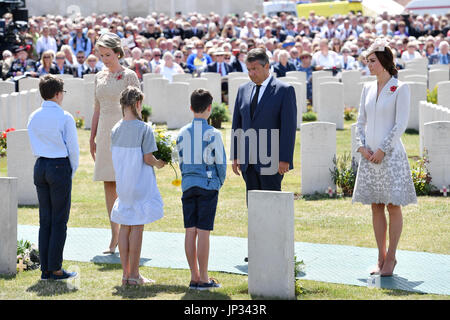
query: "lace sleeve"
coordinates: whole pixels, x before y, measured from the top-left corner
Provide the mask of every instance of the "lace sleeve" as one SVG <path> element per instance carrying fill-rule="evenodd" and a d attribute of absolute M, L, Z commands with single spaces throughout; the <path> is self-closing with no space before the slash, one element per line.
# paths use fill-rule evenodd
<path fill-rule="evenodd" d="M 409 117 L 410 107 L 410 90 L 408 84 L 404 84 L 399 86 L 395 104 L 396 111 L 395 118 L 395 122 L 394 126 L 389 133 L 384 139 L 379 149 L 381 149 L 385 154 L 389 154 L 393 151 L 395 144 L 400 138 L 405 131 L 407 127 Z"/>
<path fill-rule="evenodd" d="M 141 88 L 141 85 L 139 80 L 135 72 L 131 70 L 129 71 L 132 71 L 128 73 L 127 78 L 127 82 L 129 86 L 135 86 L 133 87 Z"/>

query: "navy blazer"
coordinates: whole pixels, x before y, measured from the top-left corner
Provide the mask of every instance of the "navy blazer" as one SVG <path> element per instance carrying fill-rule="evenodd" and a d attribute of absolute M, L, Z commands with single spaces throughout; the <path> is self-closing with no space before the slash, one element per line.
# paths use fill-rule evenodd
<path fill-rule="evenodd" d="M 231 150 L 232 160 L 240 159 L 245 161 L 241 165 L 241 171 L 246 172 L 249 162 L 249 139 L 245 138 L 245 149 L 241 151 L 245 153 L 245 159 L 237 155 L 239 143 L 235 133 L 237 129 L 242 129 L 245 135 L 248 129 L 255 129 L 257 138 L 257 163 L 252 163 L 258 173 L 262 167 L 270 167 L 270 163 L 266 164 L 260 157 L 259 152 L 261 131 L 258 129 L 267 129 L 267 153 L 262 156 L 271 156 L 271 138 L 270 129 L 279 129 L 279 154 L 278 161 L 289 162 L 289 168 L 293 170 L 293 156 L 294 152 L 297 123 L 297 113 L 296 98 L 294 88 L 290 85 L 276 79 L 272 76 L 256 108 L 253 118 L 250 117 L 250 108 L 252 93 L 256 85 L 251 81 L 240 86 L 237 94 L 233 116 L 232 127 L 234 133 L 232 139 Z M 278 171 L 278 162 L 276 166 Z"/>
<path fill-rule="evenodd" d="M 210 72 L 218 73 L 217 66 L 217 62 L 214 62 L 209 64 L 208 63 L 207 70 L 205 71 Z M 232 66 L 225 62 L 224 63 L 226 74 L 226 75 L 233 71 L 233 70 Z"/>

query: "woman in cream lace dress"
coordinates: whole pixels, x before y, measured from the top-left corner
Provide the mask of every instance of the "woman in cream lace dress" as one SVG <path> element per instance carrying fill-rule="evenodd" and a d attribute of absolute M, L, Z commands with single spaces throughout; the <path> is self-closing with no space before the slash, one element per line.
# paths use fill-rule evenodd
<path fill-rule="evenodd" d="M 115 175 L 112 161 L 111 146 L 111 130 L 116 123 L 122 118 L 120 99 L 121 92 L 131 85 L 140 88 L 140 84 L 137 76 L 134 71 L 121 66 L 119 61 L 124 55 L 119 36 L 112 33 L 105 33 L 99 39 L 95 45 L 106 68 L 96 74 L 95 81 L 95 106 L 92 123 L 90 142 L 90 148 L 91 154 L 95 162 L 94 177 L 94 181 L 103 181 L 104 185 L 106 206 L 110 218 L 113 205 L 117 197 L 116 190 Z M 112 235 L 108 250 L 103 253 L 114 253 L 117 245 L 120 225 L 115 223 L 110 220 Z"/>
<path fill-rule="evenodd" d="M 357 151 L 361 153 L 361 157 L 353 195 L 353 201 L 371 205 L 372 209 L 374 231 L 379 253 L 377 266 L 370 273 L 384 276 L 392 276 L 396 263 L 396 250 L 401 234 L 403 221 L 401 207 L 417 201 L 408 160 L 401 138 L 407 126 L 410 108 L 410 91 L 408 85 L 397 80 L 392 76 L 397 75 L 392 52 L 383 42 L 378 39 L 367 52 L 366 57 L 371 74 L 377 76 L 377 80 L 365 84 L 362 93 L 356 132 L 357 146 Z M 387 222 L 385 215 L 385 206 L 389 213 L 389 247 L 386 251 Z"/>

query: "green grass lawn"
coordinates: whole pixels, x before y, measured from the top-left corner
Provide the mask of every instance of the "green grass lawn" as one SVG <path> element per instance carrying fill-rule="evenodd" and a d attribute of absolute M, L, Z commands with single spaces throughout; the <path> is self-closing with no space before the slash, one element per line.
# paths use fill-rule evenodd
<path fill-rule="evenodd" d="M 213 293 L 194 293 L 186 291 L 186 286 L 189 281 L 189 271 L 142 267 L 143 274 L 157 280 L 159 285 L 147 288 L 125 290 L 119 287 L 121 275 L 120 265 L 101 265 L 90 263 L 66 262 L 67 266 L 75 264 L 81 268 L 82 282 L 80 290 L 67 292 L 38 283 L 38 270 L 18 274 L 14 279 L 0 277 L 0 299 L 38 299 L 42 298 L 63 299 L 114 299 L 118 298 L 191 299 L 249 299 L 247 288 L 247 277 L 222 273 L 212 273 L 224 284 L 224 288 L 217 290 Z M 295 205 L 295 241 L 316 243 L 349 245 L 367 247 L 376 247 L 373 233 L 370 207 L 351 203 L 351 198 L 335 199 L 306 200 L 298 196 Z M 404 227 L 399 246 L 399 250 L 410 250 L 446 254 L 450 254 L 450 242 L 448 238 L 450 231 L 449 200 L 442 197 L 419 197 L 418 204 L 404 207 Z M 94 164 L 89 153 L 89 131 L 79 129 L 80 157 L 80 166 L 73 181 L 72 204 L 69 227 L 91 227 L 110 228 L 104 200 L 103 183 L 92 181 Z M 245 187 L 242 177 L 235 176 L 228 165 L 227 179 L 220 193 L 213 235 L 223 235 L 239 237 L 247 237 L 247 215 L 245 203 Z M 441 299 L 449 297 L 434 295 L 422 295 L 394 290 L 373 290 L 362 287 L 332 284 L 301 280 L 305 293 L 298 298 L 303 299 Z M 184 233 L 181 205 L 181 189 L 170 184 L 174 177 L 172 169 L 168 166 L 156 172 L 158 185 L 165 205 L 165 215 L 163 219 L 145 226 L 146 231 L 177 232 Z M 301 132 L 297 130 L 297 135 L 294 159 L 294 169 L 285 176 L 282 186 L 284 191 L 301 194 L 300 157 Z M 344 130 L 337 130 L 337 153 L 350 152 L 351 136 L 350 127 L 353 121 L 346 121 Z M 38 225 L 38 209 L 34 207 L 19 207 L 18 224 Z M 415 134 L 404 134 L 403 139 L 411 164 L 419 154 L 419 136 Z M 222 131 L 226 146 L 229 142 L 229 133 L 230 123 L 225 123 Z M 0 160 L 0 175 L 6 176 L 6 158 Z"/>

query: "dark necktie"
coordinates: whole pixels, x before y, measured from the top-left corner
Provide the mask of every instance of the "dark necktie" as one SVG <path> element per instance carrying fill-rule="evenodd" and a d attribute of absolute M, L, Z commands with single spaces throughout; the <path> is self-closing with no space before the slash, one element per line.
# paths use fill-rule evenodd
<path fill-rule="evenodd" d="M 255 111 L 258 103 L 259 92 L 261 87 L 261 85 L 256 85 L 256 91 L 251 102 L 250 110 L 251 114 L 251 118 L 253 118 L 254 114 Z"/>

